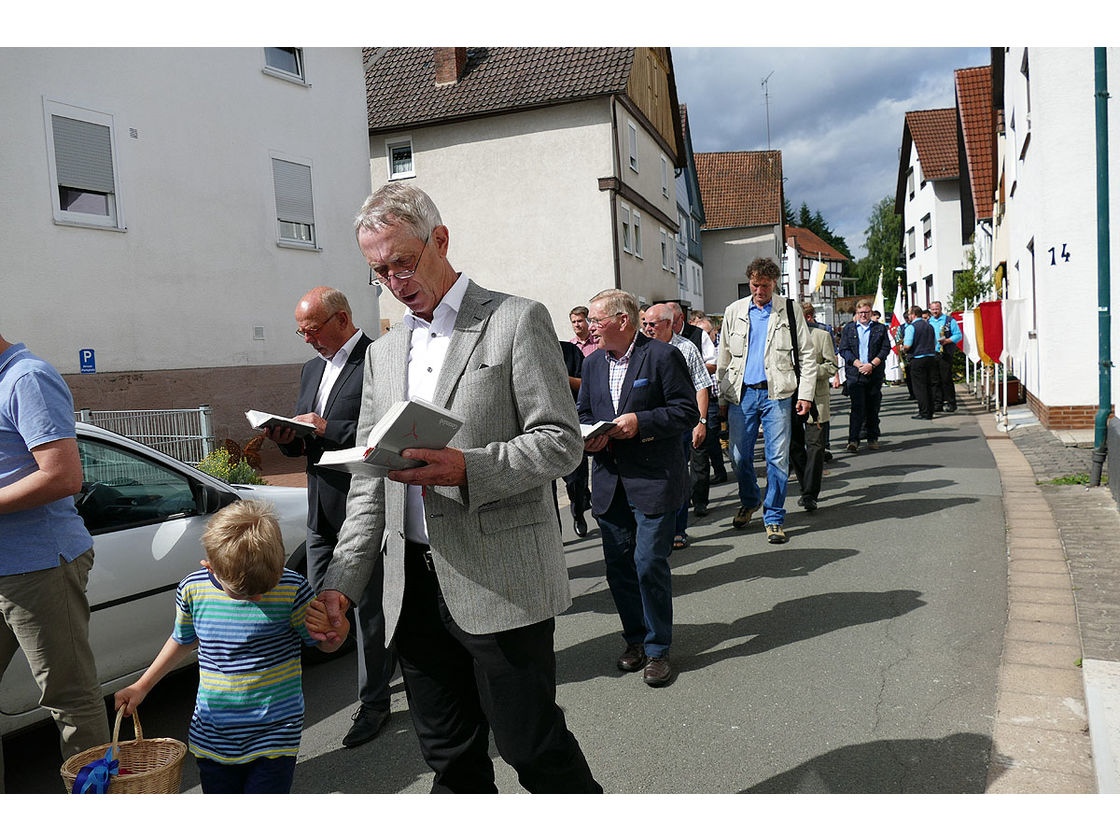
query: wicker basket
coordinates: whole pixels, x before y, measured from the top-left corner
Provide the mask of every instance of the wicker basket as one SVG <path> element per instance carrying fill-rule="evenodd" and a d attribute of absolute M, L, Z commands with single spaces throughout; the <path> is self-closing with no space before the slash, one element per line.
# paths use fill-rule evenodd
<path fill-rule="evenodd" d="M 123 708 L 117 712 L 112 743 L 85 750 L 64 761 L 60 772 L 68 793 L 71 793 L 77 774 L 86 764 L 103 757 L 111 746 L 119 763 L 119 774 L 111 778 L 107 793 L 112 794 L 178 794 L 180 789 L 182 765 L 187 752 L 187 745 L 175 739 L 167 738 L 145 739 L 135 710 L 132 716 L 135 740 L 119 742 L 119 735 L 123 714 Z"/>

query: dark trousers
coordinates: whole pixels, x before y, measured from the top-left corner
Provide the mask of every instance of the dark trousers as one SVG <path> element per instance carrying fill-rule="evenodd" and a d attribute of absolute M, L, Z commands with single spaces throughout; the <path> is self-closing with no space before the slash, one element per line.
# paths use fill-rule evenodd
<path fill-rule="evenodd" d="M 570 504 L 570 509 L 573 516 L 577 514 L 585 512 L 590 509 L 589 470 L 589 459 L 585 453 L 580 463 L 573 472 L 563 478 Z"/>
<path fill-rule="evenodd" d="M 882 400 L 882 382 L 855 381 L 851 379 L 846 382 L 850 405 L 848 443 L 859 443 L 862 433 L 866 427 L 866 437 L 869 442 L 877 441 L 880 435 L 879 413 Z"/>
<path fill-rule="evenodd" d="M 793 412 L 791 422 L 790 464 L 799 481 L 801 497 L 816 501 L 819 495 L 823 470 L 825 448 L 822 424 L 815 423 L 811 418 Z"/>
<path fill-rule="evenodd" d="M 708 454 L 712 478 L 717 482 L 721 483 L 727 481 L 728 475 L 724 460 L 723 449 L 721 443 L 721 436 L 723 421 L 721 416 L 717 396 L 710 397 L 708 416 L 708 430 L 705 442 L 705 448 Z"/>
<path fill-rule="evenodd" d="M 714 398 L 709 406 L 706 421 L 706 438 L 700 448 L 688 447 L 691 495 L 691 504 L 696 510 L 705 511 L 709 505 L 711 481 L 714 474 L 717 481 L 725 481 L 727 476 L 723 463 L 722 450 L 720 446 L 720 436 L 721 419 L 717 402 Z"/>
<path fill-rule="evenodd" d="M 932 355 L 913 359 L 911 369 L 912 381 L 918 408 L 919 415 L 926 419 L 932 419 L 935 404 L 934 385 L 938 375 L 938 359 Z"/>
<path fill-rule="evenodd" d="M 644 514 L 631 505 L 620 481 L 609 509 L 596 517 L 601 530 L 607 581 L 622 624 L 624 640 L 629 644 L 644 644 L 648 657 L 661 657 L 667 653 L 672 638 L 672 594 L 671 573 L 668 560 L 672 547 L 677 510 L 656 514 Z"/>
<path fill-rule="evenodd" d="M 936 376 L 933 386 L 933 405 L 935 410 L 941 411 L 946 405 L 955 411 L 956 403 L 955 387 L 953 381 L 953 354 L 943 352 L 935 356 L 936 366 Z"/>
<path fill-rule="evenodd" d="M 354 625 L 358 649 L 358 697 L 363 706 L 380 711 L 387 711 L 390 707 L 390 683 L 396 667 L 396 653 L 391 647 L 387 649 L 385 637 L 385 624 L 382 603 L 383 579 L 382 559 L 379 555 L 367 585 L 354 609 Z M 332 539 L 308 529 L 306 542 L 308 579 L 315 592 L 320 590 L 338 538 Z"/>
<path fill-rule="evenodd" d="M 201 785 L 204 794 L 285 794 L 290 792 L 297 762 L 295 756 L 283 756 L 272 758 L 260 758 L 247 763 L 227 764 L 199 757 L 197 761 Z"/>
<path fill-rule="evenodd" d="M 458 627 L 443 598 L 436 574 L 429 568 L 425 558 L 426 547 L 410 543 L 406 546 L 405 567 L 406 580 L 400 621 L 395 638 L 411 714 L 424 759 L 435 773 L 432 793 L 497 793 L 493 765 L 488 753 L 490 731 L 500 756 L 516 770 L 522 786 L 534 793 L 601 793 L 576 739 L 567 728 L 563 713 L 555 701 L 554 619 L 496 633 L 471 634 Z"/>

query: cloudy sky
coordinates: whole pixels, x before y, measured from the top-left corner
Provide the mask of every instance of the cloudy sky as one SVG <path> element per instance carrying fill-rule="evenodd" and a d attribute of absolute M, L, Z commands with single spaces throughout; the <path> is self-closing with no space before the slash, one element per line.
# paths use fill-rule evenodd
<path fill-rule="evenodd" d="M 954 106 L 953 70 L 990 64 L 989 48 L 747 48 L 677 47 L 672 50 L 679 100 L 688 106 L 691 137 L 696 152 L 767 149 L 767 103 L 761 81 L 768 76 L 769 147 L 782 151 L 786 195 L 796 213 L 802 202 L 821 212 L 834 231 L 843 236 L 857 258 L 865 255 L 864 232 L 872 208 L 883 196 L 894 194 L 905 112 Z"/>

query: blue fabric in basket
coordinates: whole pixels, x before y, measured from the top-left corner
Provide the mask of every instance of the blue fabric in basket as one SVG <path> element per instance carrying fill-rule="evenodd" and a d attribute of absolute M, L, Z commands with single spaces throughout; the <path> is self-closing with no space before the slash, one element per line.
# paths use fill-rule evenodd
<path fill-rule="evenodd" d="M 97 759 L 83 766 L 77 773 L 73 787 L 73 792 L 82 794 L 91 793 L 107 793 L 111 777 L 118 775 L 118 760 L 110 758 L 114 747 L 110 746 L 106 753 L 104 758 Z"/>

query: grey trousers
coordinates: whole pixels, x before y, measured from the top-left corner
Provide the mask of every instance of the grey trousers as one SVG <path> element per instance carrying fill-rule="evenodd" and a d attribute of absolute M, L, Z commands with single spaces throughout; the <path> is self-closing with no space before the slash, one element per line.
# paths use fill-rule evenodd
<path fill-rule="evenodd" d="M 90 612 L 86 595 L 86 587 L 94 553 L 92 548 L 70 562 L 36 572 L 0 576 L 0 676 L 6 670 L 18 648 L 22 649 L 41 692 L 40 705 L 49 710 L 60 732 L 60 748 L 63 759 L 110 741 L 109 726 L 88 634 Z M 4 791 L 0 777 L 0 792 Z"/>

